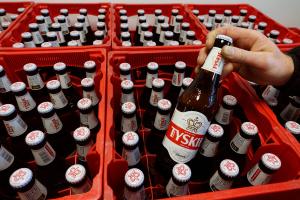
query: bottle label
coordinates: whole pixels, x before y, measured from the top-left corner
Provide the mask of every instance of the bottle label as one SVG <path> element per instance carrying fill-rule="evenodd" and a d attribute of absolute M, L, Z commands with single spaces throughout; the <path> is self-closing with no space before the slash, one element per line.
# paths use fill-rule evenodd
<path fill-rule="evenodd" d="M 142 31 L 141 30 L 140 43 L 142 43 L 143 45 L 144 41 L 144 33 L 146 32 Z"/>
<path fill-rule="evenodd" d="M 45 166 L 49 164 L 54 160 L 56 156 L 56 152 L 54 150 L 49 144 L 47 141 L 46 144 L 41 148 L 37 150 L 31 150 L 36 163 L 39 166 Z"/>
<path fill-rule="evenodd" d="M 141 33 L 141 25 L 139 24 L 137 25 L 138 31 L 139 36 Z"/>
<path fill-rule="evenodd" d="M 230 110 L 226 109 L 222 106 L 221 105 L 215 117 L 215 120 L 220 124 L 225 125 L 229 125 L 233 114 L 233 110 Z"/>
<path fill-rule="evenodd" d="M 249 146 L 251 144 L 252 140 L 250 139 L 246 139 L 239 134 L 241 133 L 237 133 L 230 143 L 230 146 L 233 151 L 239 154 L 246 154 Z"/>
<path fill-rule="evenodd" d="M 47 191 L 46 187 L 41 184 L 38 180 L 35 180 L 35 184 L 33 185 L 31 189 L 25 192 L 19 192 L 18 195 L 22 200 L 31 200 L 33 199 L 42 200 L 46 199 L 47 195 Z"/>
<path fill-rule="evenodd" d="M 182 86 L 182 82 L 184 78 L 184 73 L 179 73 L 175 71 L 174 72 L 172 79 L 172 85 L 179 87 L 180 87 Z"/>
<path fill-rule="evenodd" d="M 64 23 L 59 24 L 61 25 L 61 29 L 63 34 L 65 35 L 69 34 L 69 30 L 67 25 L 68 24 Z"/>
<path fill-rule="evenodd" d="M 180 34 L 181 28 L 181 23 L 176 22 L 174 28 L 174 33 Z"/>
<path fill-rule="evenodd" d="M 181 112 L 175 109 L 172 119 L 165 136 L 163 141 L 163 145 L 168 151 L 170 156 L 175 162 L 180 163 L 186 163 L 190 161 L 190 160 L 194 158 L 201 144 L 205 134 L 210 124 L 206 116 L 199 112 L 193 111 Z"/>
<path fill-rule="evenodd" d="M 134 98 L 133 93 L 127 94 L 125 94 L 123 93 L 121 99 L 121 104 L 128 102 L 136 103 L 135 102 Z"/>
<path fill-rule="evenodd" d="M 207 157 L 215 157 L 217 154 L 218 150 L 219 142 L 212 142 L 208 139 L 206 137 L 202 143 L 199 149 L 199 153 L 204 156 Z"/>
<path fill-rule="evenodd" d="M 164 35 L 165 31 L 161 31 L 159 39 L 159 42 L 164 43 L 164 39 L 165 39 Z"/>
<path fill-rule="evenodd" d="M 33 40 L 35 44 L 42 44 L 44 41 L 39 31 L 35 31 L 37 32 L 32 32 L 32 34 Z"/>
<path fill-rule="evenodd" d="M 176 17 L 172 15 L 171 14 L 170 25 L 170 26 L 174 26 L 174 25 L 176 22 Z"/>
<path fill-rule="evenodd" d="M 125 186 L 124 195 L 124 199 L 127 200 L 142 200 L 146 199 L 146 196 L 144 187 L 143 186 L 140 190 L 136 191 L 132 191 L 128 190 Z"/>
<path fill-rule="evenodd" d="M 268 183 L 270 180 L 272 176 L 263 172 L 259 167 L 257 163 L 253 168 L 251 168 L 247 174 L 247 178 L 250 184 L 254 186 L 258 185 L 262 185 Z"/>
<path fill-rule="evenodd" d="M 46 24 L 45 23 L 37 25 L 39 26 L 39 31 L 42 35 L 46 35 L 47 31 L 48 33 L 48 28 Z"/>
<path fill-rule="evenodd" d="M 56 94 L 51 94 L 50 92 L 50 96 L 51 102 L 52 102 L 55 109 L 60 109 L 65 107 L 66 105 L 67 107 L 68 101 L 63 92 L 61 91 Z"/>
<path fill-rule="evenodd" d="M 30 42 L 24 42 L 24 46 L 28 48 L 32 48 L 36 47 L 35 43 L 32 41 L 28 41 Z"/>
<path fill-rule="evenodd" d="M 84 146 L 78 145 L 78 144 L 76 145 L 77 149 L 78 157 L 79 160 L 85 161 L 87 160 L 86 157 L 89 151 L 93 144 L 92 140 L 90 143 Z"/>
<path fill-rule="evenodd" d="M 186 31 L 182 30 L 181 29 L 179 41 L 182 42 L 184 42 L 185 44 L 186 38 Z"/>
<path fill-rule="evenodd" d="M 72 195 L 80 194 L 88 192 L 91 188 L 92 187 L 92 183 L 90 179 L 88 177 L 85 182 L 81 186 L 77 188 L 73 187 L 71 187 L 71 191 Z"/>
<path fill-rule="evenodd" d="M 59 80 L 61 84 L 61 88 L 63 89 L 67 89 L 71 87 L 72 85 L 72 83 L 68 73 L 64 73 L 66 74 L 58 75 L 58 80 Z"/>
<path fill-rule="evenodd" d="M 1 146 L 0 151 L 0 172 L 6 169 L 11 166 L 14 161 L 14 155 L 9 152 L 5 147 Z"/>
<path fill-rule="evenodd" d="M 21 135 L 26 132 L 26 131 L 28 127 L 26 123 L 21 119 L 19 115 L 18 114 L 15 118 L 9 121 L 5 121 L 4 119 L 4 124 L 6 128 L 8 134 L 12 137 L 16 137 Z"/>
<path fill-rule="evenodd" d="M 211 178 L 209 182 L 210 189 L 213 191 L 225 190 L 230 189 L 232 185 L 232 181 L 228 180 L 225 180 L 220 176 L 218 171 L 216 171 L 214 175 Z"/>
<path fill-rule="evenodd" d="M 95 77 L 95 73 L 94 72 L 90 73 L 91 72 L 86 72 L 86 78 L 90 78 L 94 79 Z"/>
<path fill-rule="evenodd" d="M 86 36 L 84 32 L 85 31 L 80 31 L 80 40 L 83 44 L 84 43 L 87 41 Z"/>
<path fill-rule="evenodd" d="M 128 162 L 128 166 L 133 166 L 137 165 L 140 161 L 141 156 L 140 153 L 139 149 L 138 147 L 133 150 L 127 150 L 123 148 L 122 155 L 123 158 Z"/>
<path fill-rule="evenodd" d="M 94 90 L 89 92 L 83 91 L 83 96 L 84 98 L 88 98 L 92 101 L 92 105 L 94 106 L 98 104 L 99 103 L 99 99 L 96 94 Z"/>
<path fill-rule="evenodd" d="M 158 74 L 157 73 L 153 74 L 147 73 L 146 82 L 146 87 L 148 88 L 152 88 L 152 81 L 156 78 L 158 78 Z"/>
<path fill-rule="evenodd" d="M 163 99 L 163 92 L 157 92 L 153 90 L 152 90 L 149 102 L 152 106 L 157 107 L 158 101 L 162 99 Z"/>
<path fill-rule="evenodd" d="M 39 90 L 43 88 L 44 87 L 44 83 L 42 79 L 41 78 L 40 74 L 38 72 L 38 74 L 31 76 L 27 76 L 27 80 L 30 88 L 32 90 Z"/>
<path fill-rule="evenodd" d="M 136 116 L 135 116 L 131 118 L 128 118 L 122 117 L 121 124 L 121 130 L 124 134 L 125 133 L 129 131 L 133 131 L 136 132 L 138 128 L 137 123 Z"/>
<path fill-rule="evenodd" d="M 202 68 L 203 69 L 207 70 L 220 75 L 222 74 L 222 72 L 224 64 L 224 59 L 222 57 L 221 52 L 221 48 L 215 47 L 213 47 L 210 52 L 203 65 Z"/>
<path fill-rule="evenodd" d="M 169 197 L 180 196 L 188 194 L 188 184 L 181 186 L 176 185 L 173 181 L 172 178 L 171 178 L 168 183 L 166 187 L 166 192 Z"/>
<path fill-rule="evenodd" d="M 156 34 L 159 35 L 160 35 L 161 31 L 161 24 L 158 24 L 156 30 Z"/>
<path fill-rule="evenodd" d="M 46 23 L 46 24 L 51 25 L 52 24 L 52 20 L 51 20 L 50 16 L 48 16 L 44 18 Z"/>
<path fill-rule="evenodd" d="M 59 43 L 63 43 L 66 42 L 63 34 L 62 31 L 58 31 L 57 34 L 57 38 L 59 42 Z"/>
<path fill-rule="evenodd" d="M 5 93 L 11 91 L 10 89 L 11 83 L 7 76 L 5 75 L 1 78 L 0 79 L 0 93 Z"/>
<path fill-rule="evenodd" d="M 161 115 L 161 114 L 157 112 L 154 123 L 154 126 L 156 129 L 164 131 L 167 130 L 170 122 L 170 114 L 166 115 Z"/>
<path fill-rule="evenodd" d="M 54 115 L 48 118 L 42 118 L 43 125 L 45 129 L 48 134 L 53 134 L 57 133 L 62 130 L 63 126 L 61 121 L 58 117 L 56 113 Z"/>
<path fill-rule="evenodd" d="M 97 118 L 94 112 L 92 110 L 92 112 L 88 114 L 84 114 L 80 113 L 80 121 L 82 125 L 88 127 L 90 129 L 91 129 L 95 128 L 98 124 L 99 123 Z"/>
<path fill-rule="evenodd" d="M 36 102 L 33 99 L 31 95 L 27 92 L 25 95 L 16 97 L 16 102 L 17 100 L 18 107 L 20 111 L 25 112 L 33 110 L 36 106 Z"/>

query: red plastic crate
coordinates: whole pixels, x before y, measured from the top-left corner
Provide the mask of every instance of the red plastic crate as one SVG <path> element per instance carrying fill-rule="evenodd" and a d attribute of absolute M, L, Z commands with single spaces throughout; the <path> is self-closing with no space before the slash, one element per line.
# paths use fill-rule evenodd
<path fill-rule="evenodd" d="M 113 12 L 112 17 L 113 17 L 112 30 L 112 46 L 113 50 L 147 50 L 154 49 L 152 50 L 161 49 L 174 49 L 174 47 L 168 46 L 145 47 L 141 46 L 123 47 L 119 37 L 120 32 L 120 28 L 119 9 L 126 9 L 129 23 L 129 27 L 132 41 L 133 41 L 136 28 L 136 25 L 130 26 L 131 23 L 136 23 L 137 17 L 137 9 L 144 9 L 148 24 L 150 18 L 150 27 L 152 27 L 154 22 L 154 13 L 155 9 L 161 9 L 164 16 L 171 17 L 171 9 L 178 9 L 181 16 L 182 14 L 184 18 L 184 22 L 189 22 L 190 24 L 191 30 L 195 31 L 197 39 L 202 41 L 204 44 L 206 36 L 206 30 L 204 26 L 198 23 L 197 23 L 195 19 L 191 18 L 185 10 L 183 4 L 113 4 L 112 8 Z M 195 48 L 199 49 L 203 45 L 199 46 L 189 45 L 185 46 L 185 44 L 175 48 Z"/>
<path fill-rule="evenodd" d="M 44 50 L 48 51 L 49 49 L 54 50 L 78 49 L 89 48 L 100 48 L 98 47 L 110 49 L 111 45 L 111 5 L 108 3 L 89 3 L 79 4 L 69 3 L 65 4 L 55 3 L 39 3 L 30 8 L 29 10 L 26 16 L 25 16 L 15 24 L 13 28 L 10 29 L 0 40 L 0 47 L 4 47 L 3 50 L 8 51 L 28 51 L 44 51 Z M 48 9 L 51 19 L 59 15 L 59 10 L 66 7 L 69 11 L 69 15 L 71 18 L 71 22 L 75 20 L 80 8 L 86 8 L 88 11 L 89 18 L 91 22 L 91 16 L 93 16 L 93 23 L 91 23 L 92 30 L 95 31 L 96 29 L 96 25 L 98 13 L 98 9 L 102 7 L 107 9 L 106 19 L 107 31 L 107 35 L 103 41 L 103 45 L 95 46 L 91 45 L 78 47 L 63 47 L 41 48 L 26 48 L 16 49 L 11 46 L 16 42 L 21 42 L 21 33 L 28 31 L 28 25 L 31 23 L 36 22 L 35 17 L 40 14 L 40 9 Z"/>
<path fill-rule="evenodd" d="M 219 97 L 229 93 L 236 97 L 247 118 L 258 126 L 260 142 L 260 146 L 255 153 L 252 146 L 248 154 L 249 160 L 245 168 L 244 173 L 255 163 L 257 162 L 263 153 L 270 152 L 277 154 L 280 158 L 282 162 L 282 168 L 274 176 L 271 183 L 267 185 L 234 189 L 223 191 L 203 193 L 199 193 L 201 183 L 193 181 L 189 183 L 190 195 L 177 198 L 180 199 L 225 199 L 229 200 L 238 199 L 246 200 L 251 199 L 265 199 L 269 198 L 276 199 L 295 199 L 300 193 L 300 157 L 300 153 L 297 149 L 292 139 L 284 130 L 276 120 L 274 115 L 264 103 L 254 94 L 254 90 L 249 87 L 248 83 L 237 74 L 233 73 L 224 79 L 220 88 Z M 124 186 L 124 178 L 127 168 L 127 163 L 122 157 L 117 149 L 116 136 L 121 133 L 116 128 L 120 122 L 120 91 L 119 64 L 123 62 L 127 62 L 131 64 L 131 74 L 134 85 L 135 98 L 139 101 L 141 92 L 146 81 L 137 77 L 145 69 L 148 62 L 153 61 L 159 63 L 159 77 L 165 79 L 166 87 L 169 88 L 172 77 L 170 66 L 174 65 L 175 62 L 180 60 L 186 62 L 187 66 L 187 76 L 193 75 L 193 70 L 196 65 L 196 59 L 198 54 L 198 50 L 169 50 L 155 52 L 151 51 L 129 52 L 110 52 L 108 58 L 108 74 L 107 78 L 108 82 L 107 87 L 108 88 L 107 99 L 106 133 L 104 175 L 104 199 L 121 199 Z M 146 195 L 151 199 L 155 199 L 159 198 L 161 193 L 164 189 L 155 178 L 152 173 L 152 168 L 156 155 L 147 153 L 147 147 L 144 145 L 150 132 L 142 127 L 138 132 L 140 136 L 143 148 L 141 149 L 142 155 L 141 161 L 147 170 L 145 178 L 145 183 Z M 233 130 L 230 135 L 234 134 L 241 122 L 238 118 L 234 118 L 232 126 Z M 137 103 L 137 117 L 142 118 L 144 112 Z"/>
<path fill-rule="evenodd" d="M 104 149 L 105 111 L 106 73 L 106 50 L 100 49 L 95 50 L 66 50 L 57 52 L 56 50 L 38 52 L 34 51 L 18 52 L 12 52 L 2 53 L 0 57 L 0 63 L 5 69 L 8 76 L 12 82 L 19 81 L 27 82 L 25 73 L 23 71 L 23 65 L 27 63 L 32 62 L 36 64 L 40 70 L 41 76 L 45 75 L 48 73 L 41 69 L 51 69 L 54 64 L 58 62 L 64 62 L 69 68 L 72 75 L 72 69 L 77 68 L 83 68 L 84 61 L 91 60 L 96 62 L 97 67 L 95 81 L 95 89 L 100 101 L 99 104 L 99 110 L 98 117 L 101 127 L 97 135 L 96 142 L 88 154 L 87 160 L 90 173 L 93 178 L 93 185 L 90 191 L 86 193 L 75 195 L 71 195 L 69 188 L 59 191 L 56 200 L 77 200 L 81 199 L 92 200 L 101 199 L 103 194 L 103 174 L 104 154 L 103 147 Z M 77 90 L 81 90 L 81 83 L 80 85 L 81 78 L 78 76 L 71 75 L 72 82 Z M 75 164 L 77 155 L 76 154 L 67 158 L 67 162 L 71 164 Z M 29 163 L 34 169 L 35 165 L 34 160 Z M 56 77 L 54 76 L 44 80 L 45 82 Z"/>
<path fill-rule="evenodd" d="M 289 27 L 290 30 L 293 31 L 299 35 L 300 38 L 300 28 L 296 27 Z"/>
<path fill-rule="evenodd" d="M 186 7 L 191 16 L 197 19 L 197 17 L 193 15 L 192 10 L 194 9 L 198 9 L 200 13 L 200 15 L 207 15 L 210 9 L 212 9 L 216 10 L 217 14 L 223 14 L 224 10 L 228 9 L 232 10 L 232 15 L 238 15 L 239 17 L 239 13 L 240 9 L 247 9 L 248 11 L 248 16 L 247 14 L 245 21 L 249 15 L 256 15 L 257 19 L 255 24 L 257 24 L 261 21 L 265 21 L 268 25 L 265 31 L 265 34 L 269 33 L 270 31 L 274 29 L 279 30 L 280 34 L 278 39 L 281 40 L 284 38 L 288 38 L 293 40 L 295 42 L 292 44 L 279 44 L 278 46 L 281 48 L 290 48 L 295 47 L 300 45 L 300 37 L 292 31 L 287 28 L 281 24 L 277 22 L 249 4 L 187 4 Z M 197 22 L 201 24 L 199 21 Z"/>

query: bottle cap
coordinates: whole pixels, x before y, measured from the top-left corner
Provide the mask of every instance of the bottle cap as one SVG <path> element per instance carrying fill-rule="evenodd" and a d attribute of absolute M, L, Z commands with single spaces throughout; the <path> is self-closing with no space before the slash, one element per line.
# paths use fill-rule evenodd
<path fill-rule="evenodd" d="M 47 32 L 46 34 L 47 38 L 57 38 L 57 36 L 55 32 Z"/>
<path fill-rule="evenodd" d="M 98 31 L 95 31 L 94 35 L 97 37 L 99 37 L 102 38 L 100 37 L 104 38 L 104 31 L 97 30 Z"/>
<path fill-rule="evenodd" d="M 155 16 L 160 16 L 162 14 L 162 10 L 160 9 L 155 9 Z"/>
<path fill-rule="evenodd" d="M 128 23 L 121 23 L 120 26 L 121 29 L 127 29 L 127 32 L 129 27 Z"/>
<path fill-rule="evenodd" d="M 131 67 L 132 66 L 128 63 L 122 63 L 119 65 L 119 69 L 122 71 L 130 71 Z"/>
<path fill-rule="evenodd" d="M 0 116 L 2 117 L 6 117 L 10 115 L 16 111 L 15 106 L 11 104 L 5 104 L 1 106 L 0 107 Z"/>
<path fill-rule="evenodd" d="M 42 102 L 44 103 L 40 103 L 38 106 L 38 112 L 41 114 L 46 114 L 52 111 L 53 111 L 54 107 L 52 103 L 50 102 Z"/>
<path fill-rule="evenodd" d="M 172 46 L 179 46 L 179 42 L 177 41 L 170 41 L 169 45 Z"/>
<path fill-rule="evenodd" d="M 277 30 L 271 30 L 270 35 L 271 38 L 277 38 L 279 36 L 280 32 Z"/>
<path fill-rule="evenodd" d="M 106 14 L 106 9 L 102 8 L 100 8 L 99 10 L 98 8 L 98 13 L 104 15 Z"/>
<path fill-rule="evenodd" d="M 239 166 L 232 160 L 228 159 L 224 159 L 220 164 L 219 169 L 220 167 L 220 170 L 223 174 L 224 175 L 229 178 L 234 178 L 238 176 L 239 172 Z"/>
<path fill-rule="evenodd" d="M 143 172 L 139 169 L 135 168 L 131 168 L 133 169 L 130 169 L 126 172 L 125 177 L 125 183 L 128 187 L 133 188 L 137 188 L 141 187 L 144 183 L 144 176 Z"/>
<path fill-rule="evenodd" d="M 85 23 L 85 16 L 83 15 L 78 15 L 77 17 L 77 21 L 81 23 Z"/>
<path fill-rule="evenodd" d="M 17 11 L 19 14 L 24 12 L 25 10 L 25 8 L 23 7 L 21 7 L 17 9 Z"/>
<path fill-rule="evenodd" d="M 60 9 L 60 14 L 64 15 L 68 15 L 69 12 L 68 9 Z"/>
<path fill-rule="evenodd" d="M 5 29 L 8 28 L 11 23 L 7 21 L 5 22 L 1 22 L 2 29 L 3 28 Z"/>
<path fill-rule="evenodd" d="M 249 27 L 249 23 L 247 22 L 242 22 L 241 25 L 242 28 L 244 28 L 248 29 Z"/>
<path fill-rule="evenodd" d="M 33 177 L 33 172 L 28 168 L 21 168 L 13 172 L 9 179 L 10 186 L 15 189 L 21 189 L 26 186 L 32 181 Z"/>
<path fill-rule="evenodd" d="M 283 44 L 293 44 L 294 43 L 292 39 L 286 38 L 285 37 L 282 41 Z"/>
<path fill-rule="evenodd" d="M 160 78 L 155 78 L 152 82 L 152 86 L 156 88 L 163 88 L 165 84 L 164 80 Z"/>
<path fill-rule="evenodd" d="M 60 88 L 60 82 L 57 80 L 51 80 L 49 81 L 48 81 L 46 85 L 47 89 L 51 90 L 55 90 Z"/>
<path fill-rule="evenodd" d="M 32 34 L 29 32 L 23 32 L 21 35 L 22 38 L 27 39 L 32 38 Z"/>
<path fill-rule="evenodd" d="M 105 28 L 105 23 L 103 22 L 97 22 L 97 29 L 99 30 L 100 28 L 100 30 Z"/>
<path fill-rule="evenodd" d="M 195 32 L 193 31 L 187 31 L 187 37 L 195 37 Z"/>
<path fill-rule="evenodd" d="M 65 177 L 68 183 L 72 184 L 76 184 L 79 183 L 85 179 L 86 175 L 86 171 L 85 167 L 79 164 L 75 164 L 75 165 L 70 166 L 67 170 L 65 174 Z"/>
<path fill-rule="evenodd" d="M 224 40 L 230 43 L 234 42 L 233 41 L 231 37 L 224 35 L 218 35 L 217 34 L 216 39 L 219 39 Z"/>
<path fill-rule="evenodd" d="M 41 23 L 45 22 L 45 20 L 43 16 L 41 15 L 36 16 L 35 18 L 37 22 L 37 23 Z"/>
<path fill-rule="evenodd" d="M 290 132 L 295 135 L 300 135 L 300 126 L 297 122 L 293 121 L 287 121 L 285 124 L 285 128 Z"/>
<path fill-rule="evenodd" d="M 186 63 L 182 61 L 178 61 L 175 63 L 175 67 L 178 69 L 185 69 L 186 67 Z"/>
<path fill-rule="evenodd" d="M 219 15 L 218 14 L 215 18 L 215 23 L 222 23 L 223 19 L 223 16 Z"/>
<path fill-rule="evenodd" d="M 237 104 L 237 100 L 234 96 L 230 95 L 225 95 L 223 98 L 223 102 L 228 105 L 231 106 L 235 106 Z"/>
<path fill-rule="evenodd" d="M 73 40 L 68 42 L 68 46 L 78 46 L 78 45 L 77 41 Z"/>
<path fill-rule="evenodd" d="M 73 133 L 73 137 L 75 141 L 83 142 L 84 141 L 88 140 L 90 137 L 90 129 L 86 127 L 80 127 L 76 129 L 75 130 Z"/>
<path fill-rule="evenodd" d="M 124 133 L 122 137 L 122 141 L 125 146 L 127 146 L 132 147 L 137 145 L 139 141 L 139 137 L 137 133 L 132 131 L 131 131 Z"/>
<path fill-rule="evenodd" d="M 126 114 L 133 114 L 136 110 L 136 105 L 134 103 L 130 102 L 127 102 L 123 104 L 122 107 L 122 112 Z"/>
<path fill-rule="evenodd" d="M 258 133 L 258 129 L 256 125 L 251 122 L 244 122 L 241 126 L 241 130 L 246 134 L 252 136 L 256 135 Z"/>
<path fill-rule="evenodd" d="M 149 28 L 149 24 L 145 22 L 146 23 L 142 23 L 141 26 L 142 31 L 147 31 Z"/>
<path fill-rule="evenodd" d="M 119 14 L 122 15 L 127 15 L 127 10 L 123 9 L 121 9 L 120 11 L 119 9 Z"/>
<path fill-rule="evenodd" d="M 205 26 L 207 30 L 212 30 L 212 25 L 213 27 L 212 23 L 205 23 Z"/>
<path fill-rule="evenodd" d="M 87 9 L 83 8 L 82 7 L 79 11 L 80 14 L 83 15 L 87 15 Z"/>
<path fill-rule="evenodd" d="M 216 138 L 220 138 L 222 137 L 224 133 L 224 129 L 222 128 L 223 127 L 217 124 L 211 124 L 208 129 L 208 134 L 213 137 Z"/>
<path fill-rule="evenodd" d="M 84 98 L 80 99 L 77 103 L 77 105 L 78 109 L 83 110 L 88 110 L 92 105 L 92 101 L 88 98 Z"/>
<path fill-rule="evenodd" d="M 153 33 L 149 31 L 145 31 L 144 34 L 144 38 L 148 38 L 151 39 L 153 37 Z"/>
<path fill-rule="evenodd" d="M 197 17 L 200 22 L 204 22 L 205 18 L 203 15 L 200 15 Z"/>
<path fill-rule="evenodd" d="M 36 30 L 38 30 L 38 24 L 36 23 L 30 23 L 28 26 L 31 31 Z"/>
<path fill-rule="evenodd" d="M 262 155 L 261 160 L 264 165 L 264 166 L 273 171 L 277 171 L 276 170 L 280 169 L 281 165 L 281 160 L 274 154 L 270 153 L 266 153 Z"/>
<path fill-rule="evenodd" d="M 250 15 L 248 19 L 249 22 L 255 22 L 256 18 L 256 16 L 254 15 Z"/>
<path fill-rule="evenodd" d="M 47 9 L 43 9 L 40 11 L 43 16 L 48 16 L 49 14 L 49 10 Z"/>
<path fill-rule="evenodd" d="M 24 48 L 24 44 L 19 42 L 15 43 L 14 43 L 12 47 L 15 48 Z"/>
<path fill-rule="evenodd" d="M 81 80 L 81 83 L 82 87 L 90 87 L 94 86 L 94 82 L 92 78 L 85 78 Z"/>
<path fill-rule="evenodd" d="M 98 21 L 102 21 L 105 20 L 106 16 L 102 14 L 100 14 L 97 16 L 98 20 Z"/>
<path fill-rule="evenodd" d="M 139 9 L 137 12 L 139 17 L 140 16 L 141 16 L 145 14 L 145 11 L 143 9 Z"/>
<path fill-rule="evenodd" d="M 182 22 L 183 20 L 183 16 L 181 15 L 177 15 L 176 18 L 176 22 Z"/>
<path fill-rule="evenodd" d="M 66 20 L 65 16 L 61 15 L 60 15 L 56 17 L 58 18 L 57 19 L 59 23 L 63 23 L 67 21 Z"/>
<path fill-rule="evenodd" d="M 54 70 L 57 71 L 61 71 L 66 69 L 66 64 L 62 62 L 57 62 L 59 63 L 55 63 L 53 66 Z"/>
<path fill-rule="evenodd" d="M 96 63 L 92 60 L 88 60 L 90 61 L 86 61 L 84 64 L 84 68 L 87 69 L 92 69 L 96 68 Z"/>
<path fill-rule="evenodd" d="M 200 12 L 199 11 L 198 9 L 194 9 L 193 11 L 192 9 L 193 14 L 197 16 L 198 16 Z"/>
<path fill-rule="evenodd" d="M 156 43 L 152 41 L 148 41 L 146 44 L 146 46 L 152 47 L 156 46 Z"/>
<path fill-rule="evenodd" d="M 246 16 L 248 12 L 246 9 L 241 9 L 240 12 L 241 17 L 242 16 Z"/>
<path fill-rule="evenodd" d="M 139 20 L 140 25 L 141 24 L 146 22 L 146 16 L 139 16 L 138 18 Z"/>
<path fill-rule="evenodd" d="M 216 14 L 216 10 L 209 10 L 209 16 L 215 16 Z"/>
<path fill-rule="evenodd" d="M 177 182 L 185 183 L 189 181 L 191 177 L 192 173 L 191 170 L 188 165 L 181 163 L 182 164 L 177 164 L 173 167 L 172 172 L 173 178 L 175 178 Z"/>
<path fill-rule="evenodd" d="M 150 70 L 155 71 L 153 70 L 158 70 L 159 65 L 155 62 L 150 62 L 147 64 L 147 68 Z"/>
<path fill-rule="evenodd" d="M 162 99 L 158 101 L 158 108 L 161 110 L 165 111 L 170 110 L 172 105 L 170 101 L 166 99 Z"/>
<path fill-rule="evenodd" d="M 165 38 L 169 39 L 169 40 L 173 38 L 174 34 L 174 33 L 170 31 L 167 31 L 165 33 L 164 32 Z"/>
<path fill-rule="evenodd" d="M 6 10 L 2 8 L 0 8 L 0 15 L 2 16 L 6 14 Z"/>
<path fill-rule="evenodd" d="M 128 17 L 126 16 L 121 16 L 120 19 L 121 22 L 126 23 L 128 22 Z"/>
<path fill-rule="evenodd" d="M 11 91 L 15 93 L 23 91 L 26 89 L 26 86 L 24 82 L 16 82 L 12 84 L 11 84 L 10 88 L 11 86 Z"/>
<path fill-rule="evenodd" d="M 232 11 L 230 10 L 225 10 L 224 12 L 224 16 L 231 16 L 232 15 Z"/>
<path fill-rule="evenodd" d="M 165 16 L 161 15 L 159 16 L 158 16 L 157 20 L 158 18 L 158 23 L 163 24 L 161 23 L 165 23 Z"/>
<path fill-rule="evenodd" d="M 45 134 L 41 131 L 37 130 L 34 130 L 27 134 L 26 138 L 25 139 L 26 144 L 29 146 L 35 146 L 40 144 L 44 141 L 45 137 Z"/>
<path fill-rule="evenodd" d="M 193 45 L 202 45 L 203 43 L 199 40 L 194 40 L 193 43 Z"/>
<path fill-rule="evenodd" d="M 187 77 L 183 79 L 183 86 L 187 87 L 193 82 L 193 78 Z"/>
<path fill-rule="evenodd" d="M 171 11 L 172 15 L 177 15 L 179 12 L 179 10 L 177 9 L 172 9 Z"/>
<path fill-rule="evenodd" d="M 4 69 L 2 65 L 0 65 L 0 73 L 4 71 Z"/>
<path fill-rule="evenodd" d="M 134 84 L 133 83 L 131 80 L 123 80 L 121 83 L 121 88 L 126 90 L 130 90 L 133 89 Z"/>
<path fill-rule="evenodd" d="M 258 29 L 263 30 L 267 27 L 267 23 L 265 22 L 259 22 L 258 27 Z"/>
<path fill-rule="evenodd" d="M 23 66 L 23 70 L 26 72 L 32 72 L 36 70 L 37 70 L 37 65 L 33 63 L 28 63 Z"/>
<path fill-rule="evenodd" d="M 41 47 L 45 48 L 49 48 L 52 47 L 52 43 L 48 42 L 45 42 L 41 44 Z"/>
<path fill-rule="evenodd" d="M 182 29 L 184 30 L 189 28 L 190 27 L 190 23 L 186 22 L 183 22 L 182 25 Z"/>
<path fill-rule="evenodd" d="M 61 25 L 58 23 L 52 23 L 52 25 L 51 25 L 53 30 L 56 31 L 62 30 L 61 29 Z"/>
<path fill-rule="evenodd" d="M 231 22 L 236 23 L 238 23 L 239 19 L 239 16 L 235 15 L 233 17 L 232 15 Z"/>
<path fill-rule="evenodd" d="M 74 25 L 74 26 L 76 29 L 77 30 L 78 29 L 82 29 L 84 26 L 84 24 L 80 22 L 76 22 Z"/>
<path fill-rule="evenodd" d="M 121 34 L 121 38 L 130 38 L 130 33 L 128 32 L 122 32 Z"/>

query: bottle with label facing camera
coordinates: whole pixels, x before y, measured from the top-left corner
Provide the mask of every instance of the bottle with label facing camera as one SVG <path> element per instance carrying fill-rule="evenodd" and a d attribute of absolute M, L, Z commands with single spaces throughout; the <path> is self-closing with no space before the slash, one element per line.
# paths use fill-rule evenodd
<path fill-rule="evenodd" d="M 77 31 L 73 31 L 69 33 L 71 34 L 70 35 L 71 41 L 69 42 L 68 45 L 69 46 L 75 46 L 75 44 L 72 44 L 70 42 L 75 42 L 76 42 L 76 46 L 82 46 L 82 44 L 80 38 L 80 33 Z M 69 44 L 70 43 L 72 45 L 69 45 Z"/>
<path fill-rule="evenodd" d="M 123 150 L 122 151 L 122 157 L 127 161 L 129 169 L 130 168 L 138 168 L 142 170 L 141 158 L 141 154 L 139 148 L 139 137 L 137 133 L 132 131 L 130 131 L 125 133 L 124 133 L 122 137 Z"/>
<path fill-rule="evenodd" d="M 40 47 L 41 45 L 44 41 L 44 40 L 40 32 L 39 33 L 39 28 L 37 23 L 32 23 L 30 24 L 29 25 L 29 29 L 32 35 L 33 39 L 34 42 L 37 47 Z"/>
<path fill-rule="evenodd" d="M 45 21 L 45 18 L 41 15 L 37 15 L 35 19 L 36 19 L 36 23 L 37 23 L 39 28 L 39 32 L 40 32 L 45 42 L 46 40 L 47 42 L 47 35 L 46 37 L 47 32 L 49 32 L 48 26 Z"/>
<path fill-rule="evenodd" d="M 46 25 L 49 27 L 51 26 L 52 22 L 51 18 L 49 14 L 49 10 L 47 9 L 42 9 L 40 12 L 43 17 L 44 17 Z"/>
<path fill-rule="evenodd" d="M 144 185 L 144 174 L 141 170 L 136 168 L 132 168 L 127 171 L 124 178 L 125 180 L 125 185 L 124 194 L 123 198 L 126 200 L 145 200 L 146 198 L 145 190 Z"/>
<path fill-rule="evenodd" d="M 69 27 L 67 23 L 67 21 L 68 17 L 67 19 L 64 15 L 61 15 L 57 16 L 57 21 L 60 25 L 61 26 L 61 30 L 63 34 L 66 41 L 70 41 L 71 37 L 70 39 L 70 32 Z"/>

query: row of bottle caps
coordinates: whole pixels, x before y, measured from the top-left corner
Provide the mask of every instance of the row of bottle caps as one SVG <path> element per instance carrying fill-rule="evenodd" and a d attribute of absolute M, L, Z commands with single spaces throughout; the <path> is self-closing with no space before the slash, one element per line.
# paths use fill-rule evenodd
<path fill-rule="evenodd" d="M 0 32 L 1 32 L 5 30 L 9 27 L 11 23 L 17 19 L 17 17 L 25 11 L 25 8 L 21 7 L 17 9 L 17 13 L 19 14 L 8 14 L 4 8 L 0 8 Z"/>

